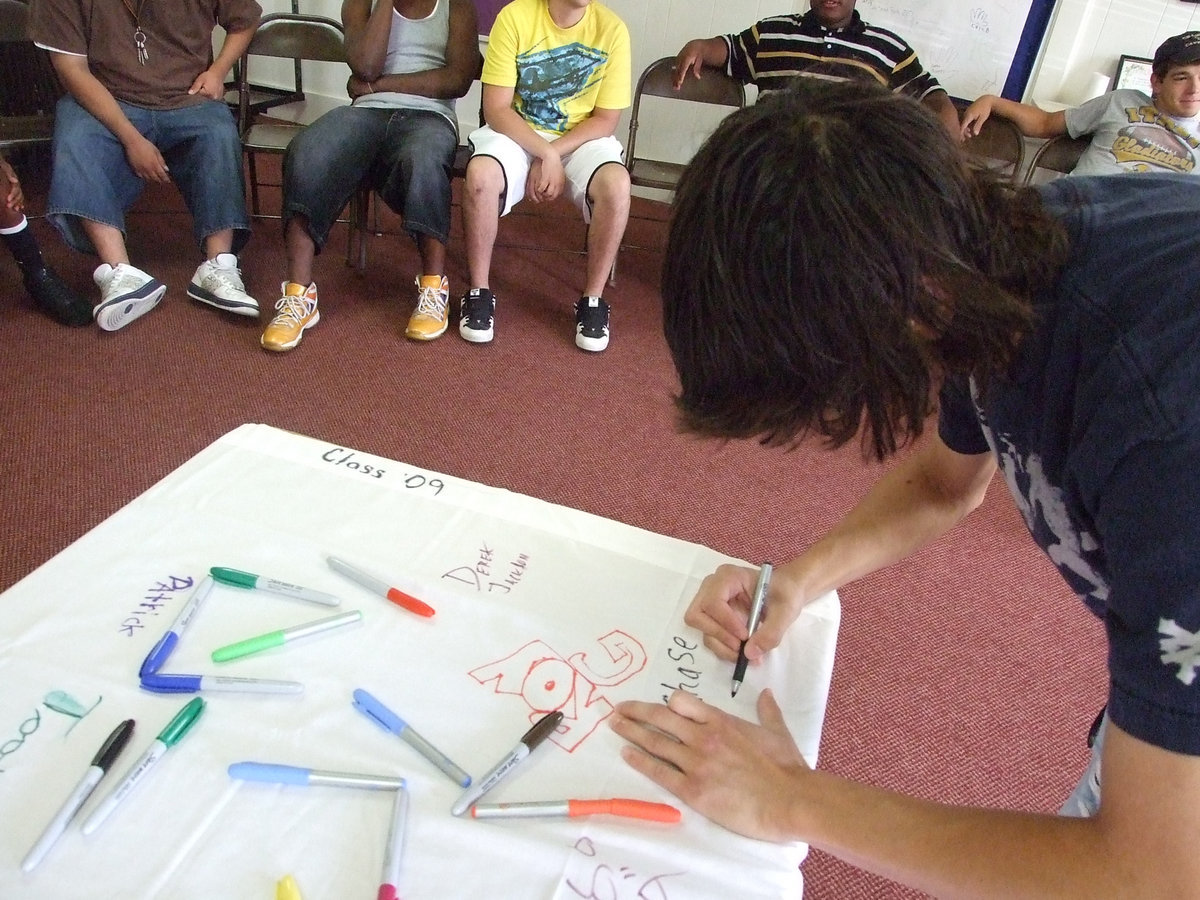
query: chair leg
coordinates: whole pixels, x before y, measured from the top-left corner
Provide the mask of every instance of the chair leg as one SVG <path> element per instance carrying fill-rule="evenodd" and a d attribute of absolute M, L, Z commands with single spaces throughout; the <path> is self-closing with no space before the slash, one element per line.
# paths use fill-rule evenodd
<path fill-rule="evenodd" d="M 251 200 L 251 213 L 252 217 L 260 217 L 260 212 L 258 183 L 256 167 L 256 158 L 254 152 L 248 152 L 247 157 L 248 171 L 250 184 Z"/>
<path fill-rule="evenodd" d="M 616 282 L 617 262 L 619 256 L 620 248 L 618 247 L 617 253 L 614 257 L 608 282 L 609 286 L 615 286 Z"/>
<path fill-rule="evenodd" d="M 365 272 L 367 262 L 368 240 L 368 217 L 371 211 L 372 203 L 372 196 L 371 189 L 365 185 L 360 188 L 359 207 L 360 211 L 359 226 L 359 252 L 357 266 L 359 273 Z M 376 218 L 378 213 L 376 208 Z"/>

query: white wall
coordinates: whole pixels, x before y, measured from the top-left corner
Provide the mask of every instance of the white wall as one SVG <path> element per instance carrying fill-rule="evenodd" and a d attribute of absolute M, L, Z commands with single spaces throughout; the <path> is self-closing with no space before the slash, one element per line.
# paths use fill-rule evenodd
<path fill-rule="evenodd" d="M 1121 54 L 1151 57 L 1155 47 L 1170 35 L 1200 27 L 1200 5 L 1173 0 L 1060 0 L 1024 99 L 1053 108 L 1081 103 L 1095 87 L 1097 74 L 1112 75 Z M 628 25 L 632 36 L 634 79 L 650 62 L 662 56 L 674 55 L 688 39 L 741 30 L 766 15 L 807 10 L 809 0 L 604 0 Z M 710 129 L 712 124 L 690 111 L 670 110 L 668 104 L 645 111 L 638 139 L 640 152 L 683 161 L 691 157 Z M 345 72 L 330 76 L 314 68 L 305 74 L 305 88 L 314 98 L 305 108 L 290 111 L 298 118 L 310 119 L 335 102 L 345 102 Z M 457 105 L 464 135 L 475 123 L 478 107 L 478 86 Z M 340 0 L 300 0 L 301 12 L 340 17 Z M 260 0 L 265 12 L 290 10 L 290 0 Z M 279 81 L 269 77 L 263 83 L 287 83 L 286 68 L 279 68 Z M 623 118 L 617 136 L 625 139 L 627 118 Z"/>
<path fill-rule="evenodd" d="M 1169 36 L 1189 30 L 1200 30 L 1200 6 L 1175 0 L 1058 0 L 1056 11 L 1042 49 L 1042 57 L 1026 92 L 1026 100 L 1050 107 L 1077 104 L 1089 98 L 1097 75 L 1112 76 L 1121 54 L 1151 58 L 1156 47 Z"/>

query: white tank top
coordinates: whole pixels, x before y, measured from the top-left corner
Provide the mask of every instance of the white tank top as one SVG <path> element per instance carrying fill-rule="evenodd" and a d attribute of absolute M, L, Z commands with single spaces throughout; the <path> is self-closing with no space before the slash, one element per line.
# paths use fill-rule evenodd
<path fill-rule="evenodd" d="M 446 60 L 445 52 L 449 36 L 449 0 L 438 0 L 429 16 L 418 20 L 408 19 L 393 10 L 389 42 L 383 68 L 383 74 L 404 74 L 443 67 Z M 360 97 L 354 104 L 362 107 L 422 109 L 442 113 L 457 128 L 454 100 L 428 97 L 398 92 L 380 91 Z"/>

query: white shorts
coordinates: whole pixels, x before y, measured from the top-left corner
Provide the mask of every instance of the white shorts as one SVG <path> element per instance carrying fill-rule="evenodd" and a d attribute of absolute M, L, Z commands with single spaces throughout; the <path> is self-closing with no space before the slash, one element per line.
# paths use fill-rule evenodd
<path fill-rule="evenodd" d="M 496 160 L 502 167 L 506 181 L 503 206 L 499 215 L 505 215 L 524 198 L 528 175 L 533 157 L 509 137 L 498 133 L 485 125 L 472 132 L 468 139 L 473 156 L 487 156 Z M 567 193 L 574 204 L 582 211 L 585 222 L 590 222 L 591 212 L 587 197 L 587 189 L 594 174 L 602 165 L 614 163 L 623 165 L 623 147 L 614 136 L 590 140 L 581 145 L 563 159 Z M 539 132 L 548 141 L 553 138 Z"/>

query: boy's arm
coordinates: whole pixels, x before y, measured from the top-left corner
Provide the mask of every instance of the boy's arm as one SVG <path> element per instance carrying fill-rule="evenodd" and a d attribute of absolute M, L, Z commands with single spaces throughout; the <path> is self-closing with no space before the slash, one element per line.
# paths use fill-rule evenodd
<path fill-rule="evenodd" d="M 198 75 L 187 93 L 194 95 L 199 94 L 213 100 L 223 100 L 225 95 L 225 81 L 234 64 L 239 60 L 249 45 L 257 29 L 257 22 L 254 26 L 238 31 L 227 32 L 220 51 L 209 68 Z"/>
<path fill-rule="evenodd" d="M 130 165 L 138 176 L 149 181 L 168 182 L 170 178 L 165 160 L 155 145 L 138 132 L 121 109 L 114 96 L 92 73 L 86 57 L 78 55 L 52 51 L 49 56 L 60 81 L 68 93 L 88 112 L 116 136 L 123 146 Z"/>
<path fill-rule="evenodd" d="M 964 112 L 962 119 L 962 137 L 967 138 L 978 135 L 985 121 L 993 112 L 1013 121 L 1025 136 L 1037 138 L 1050 138 L 1067 132 L 1064 111 L 1059 111 L 1051 113 L 1034 106 L 987 94 L 974 101 Z"/>
<path fill-rule="evenodd" d="M 372 8 L 372 0 L 345 0 L 342 11 L 343 22 L 347 32 L 347 48 L 353 74 L 349 89 L 352 97 L 382 91 L 391 91 L 433 98 L 450 99 L 463 97 L 479 74 L 482 64 L 480 52 L 476 9 L 472 0 L 450 0 L 450 16 L 445 65 L 439 67 L 407 74 L 382 74 L 392 23 L 392 4 L 386 0 L 377 0 Z"/>
<path fill-rule="evenodd" d="M 619 121 L 621 110 L 596 107 L 588 117 L 552 142 L 553 147 L 561 157 L 567 155 L 588 141 L 613 135 Z"/>
<path fill-rule="evenodd" d="M 539 159 L 552 155 L 557 158 L 558 154 L 549 142 L 538 134 L 513 106 L 515 88 L 485 83 L 482 87 L 482 106 L 485 123 L 493 130 L 510 138 L 532 156 Z"/>
<path fill-rule="evenodd" d="M 956 141 L 962 139 L 958 113 L 945 90 L 936 90 L 925 96 L 921 102 L 937 116 L 947 131 Z"/>
<path fill-rule="evenodd" d="M 703 67 L 723 68 L 728 60 L 728 47 L 724 39 L 719 36 L 705 39 L 695 39 L 687 42 L 677 55 L 674 67 L 674 88 L 679 89 L 690 72 L 697 79 L 701 77 L 701 71 Z"/>
<path fill-rule="evenodd" d="M 1110 722 L 1104 739 L 1102 807 L 1094 818 L 1080 818 L 948 805 L 910 797 L 809 768 L 792 744 L 777 705 L 766 690 L 758 703 L 759 727 L 708 705 L 692 695 L 677 690 L 667 705 L 629 701 L 618 704 L 610 726 L 633 745 L 621 751 L 628 763 L 704 815 L 739 834 L 779 842 L 801 840 L 857 866 L 938 897 L 989 898 L 1200 897 L 1200 854 L 1195 853 L 1194 838 L 1200 831 L 1200 758 L 1166 751 L 1131 736 Z"/>
<path fill-rule="evenodd" d="M 0 154 L 0 187 L 4 192 L 4 206 L 9 210 L 16 213 L 22 212 L 24 206 L 23 191 L 18 176 L 4 157 Z"/>

